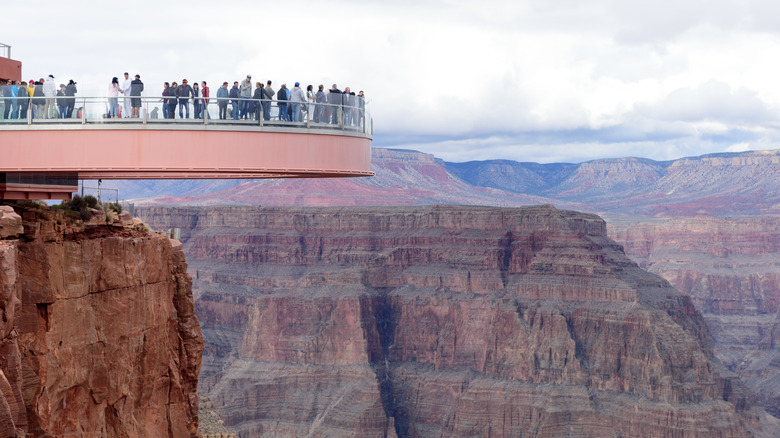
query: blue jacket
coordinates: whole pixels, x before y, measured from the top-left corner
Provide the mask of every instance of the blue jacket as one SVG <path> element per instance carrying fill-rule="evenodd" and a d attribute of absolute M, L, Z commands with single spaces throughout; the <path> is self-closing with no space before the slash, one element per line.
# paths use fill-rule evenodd
<path fill-rule="evenodd" d="M 221 104 L 226 104 L 228 103 L 224 100 L 229 97 L 229 94 L 227 89 L 223 87 L 219 87 L 217 91 L 217 95 L 218 103 Z"/>
<path fill-rule="evenodd" d="M 234 86 L 230 89 L 229 96 L 231 99 L 238 99 L 239 97 L 239 91 L 238 87 L 234 85 Z M 239 102 L 236 100 L 233 101 L 237 103 Z"/>

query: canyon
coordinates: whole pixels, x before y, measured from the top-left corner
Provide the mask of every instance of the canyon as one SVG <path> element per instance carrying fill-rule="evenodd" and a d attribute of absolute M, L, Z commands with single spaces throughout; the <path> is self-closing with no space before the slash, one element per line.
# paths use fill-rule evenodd
<path fill-rule="evenodd" d="M 780 416 L 780 320 L 778 316 L 780 297 L 780 216 L 719 218 L 701 217 L 637 219 L 617 218 L 610 221 L 609 236 L 624 246 L 627 254 L 643 268 L 666 279 L 678 290 L 690 296 L 697 309 L 701 311 L 713 335 L 716 355 L 724 365 L 739 375 L 746 384 L 757 394 L 759 403 L 775 416 Z"/>
<path fill-rule="evenodd" d="M 59 211 L 31 203 L 0 206 L 0 354 L 0 437 L 150 437 L 193 438 L 198 436 L 198 401 L 197 388 L 203 340 L 193 303 L 191 284 L 181 243 L 147 230 L 126 213 L 108 225 L 102 211 L 87 223 Z"/>
<path fill-rule="evenodd" d="M 779 432 L 777 419 L 768 414 L 739 376 L 749 377 L 715 349 L 726 344 L 713 338 L 733 330 L 710 329 L 696 306 L 702 300 L 677 291 L 665 280 L 640 268 L 609 235 L 647 250 L 648 235 L 637 235 L 633 225 L 623 232 L 596 216 L 545 206 L 514 208 L 467 207 L 463 206 L 338 208 L 228 207 L 137 207 L 136 214 L 155 229 L 178 227 L 193 279 L 193 293 L 205 340 L 200 385 L 229 426 L 244 436 L 353 436 L 357 437 L 500 436 L 774 436 Z M 721 303 L 712 307 L 737 309 L 737 305 Z M 772 313 L 771 299 L 759 304 Z"/>

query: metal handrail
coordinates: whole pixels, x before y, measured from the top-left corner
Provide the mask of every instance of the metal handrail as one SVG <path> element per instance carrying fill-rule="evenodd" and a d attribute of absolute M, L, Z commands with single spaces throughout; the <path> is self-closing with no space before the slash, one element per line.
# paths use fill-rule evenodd
<path fill-rule="evenodd" d="M 143 124 L 153 124 L 158 127 L 168 124 L 196 123 L 209 124 L 269 125 L 279 127 L 333 129 L 362 133 L 368 136 L 373 136 L 373 124 L 368 103 L 364 101 L 364 106 L 308 102 L 282 101 L 288 111 L 296 107 L 302 116 L 296 123 L 279 116 L 280 106 L 278 100 L 245 98 L 191 97 L 162 96 L 158 97 L 121 95 L 116 97 L 70 96 L 40 97 L 41 96 L 7 97 L 0 96 L 0 132 L 5 127 L 21 124 L 35 125 L 40 124 L 50 125 L 79 123 L 84 124 L 138 123 Z M 110 99 L 117 99 L 117 104 L 124 112 L 124 99 L 140 99 L 141 106 L 138 117 L 109 118 Z M 238 118 L 228 117 L 221 119 L 212 114 L 214 107 L 227 106 L 233 110 L 233 101 L 239 109 L 242 102 L 249 102 L 256 105 L 249 113 L 249 118 Z M 34 106 L 44 106 L 47 99 L 54 99 L 55 111 L 58 115 L 62 103 L 73 102 L 73 113 L 71 118 L 39 117 L 41 109 Z M 164 118 L 163 113 L 165 100 L 175 100 L 178 109 L 179 104 L 186 101 L 191 110 L 189 118 Z M 201 118 L 195 118 L 195 110 L 192 105 L 195 100 L 204 107 Z M 7 115 L 17 114 L 17 118 L 4 118 L 5 108 L 11 105 Z M 18 118 L 23 110 L 26 106 L 26 117 L 22 119 Z M 268 118 L 264 115 L 265 107 L 269 110 Z"/>
<path fill-rule="evenodd" d="M 5 58 L 11 58 L 11 46 L 6 44 L 0 43 L 0 48 L 2 48 L 5 53 Z"/>

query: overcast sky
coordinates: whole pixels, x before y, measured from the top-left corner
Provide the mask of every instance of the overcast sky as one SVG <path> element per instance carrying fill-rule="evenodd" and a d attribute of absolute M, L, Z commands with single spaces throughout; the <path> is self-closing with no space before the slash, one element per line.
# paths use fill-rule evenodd
<path fill-rule="evenodd" d="M 54 74 L 58 83 L 73 78 L 80 84 L 80 95 L 104 95 L 110 79 L 126 71 L 143 76 L 147 97 L 161 93 L 163 81 L 208 81 L 214 93 L 219 83 L 253 75 L 253 81 L 272 79 L 277 90 L 280 83 L 331 84 L 366 91 L 374 119 L 374 146 L 416 149 L 450 161 L 497 159 L 545 162 L 578 162 L 592 159 L 631 156 L 663 160 L 715 152 L 778 148 L 780 93 L 780 3 L 775 1 L 667 0 L 641 1 L 624 0 L 386 1 L 360 0 L 277 2 L 187 2 L 175 6 L 168 2 L 142 0 L 133 2 L 55 1 L 24 2 L 16 19 L 4 15 L 0 43 L 12 45 L 12 58 L 22 61 L 25 80 Z"/>

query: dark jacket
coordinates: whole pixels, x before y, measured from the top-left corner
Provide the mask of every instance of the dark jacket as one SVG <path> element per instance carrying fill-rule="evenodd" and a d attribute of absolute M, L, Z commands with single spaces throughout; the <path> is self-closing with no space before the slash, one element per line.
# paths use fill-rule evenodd
<path fill-rule="evenodd" d="M 44 85 L 40 84 L 35 86 L 33 94 L 34 100 L 33 98 L 33 103 L 37 105 L 45 105 L 45 95 L 43 91 L 43 86 Z"/>
<path fill-rule="evenodd" d="M 238 87 L 234 85 L 229 91 L 229 96 L 231 99 L 235 99 L 234 102 L 238 103 L 237 99 L 239 98 L 239 91 Z"/>
<path fill-rule="evenodd" d="M 332 89 L 328 91 L 327 99 L 329 104 L 334 105 L 341 105 L 342 103 L 342 93 L 340 90 L 336 89 Z"/>
<path fill-rule="evenodd" d="M 287 90 L 284 88 L 280 88 L 278 92 L 277 93 L 277 101 L 281 102 L 283 101 L 287 101 Z"/>
<path fill-rule="evenodd" d="M 175 107 L 177 104 L 177 98 L 176 98 L 178 91 L 178 86 L 174 87 L 175 86 L 171 86 L 168 90 L 168 94 L 170 97 L 167 101 L 169 107 Z"/>
<path fill-rule="evenodd" d="M 260 100 L 264 98 L 264 88 L 261 88 L 257 87 L 256 89 L 255 87 L 254 93 L 252 97 L 256 100 Z"/>
<path fill-rule="evenodd" d="M 66 107 L 68 104 L 68 100 L 65 93 L 61 89 L 57 91 L 57 97 L 56 102 L 57 100 L 57 105 L 61 107 Z"/>
<path fill-rule="evenodd" d="M 188 84 L 184 85 L 179 85 L 177 89 L 177 94 L 179 98 L 180 101 L 188 101 L 190 97 L 194 96 L 193 95 L 193 91 L 192 87 Z"/>
<path fill-rule="evenodd" d="M 131 83 L 130 95 L 134 97 L 140 97 L 141 93 L 144 89 L 144 85 L 142 81 L 140 79 L 136 78 Z"/>
<path fill-rule="evenodd" d="M 226 105 L 228 103 L 226 99 L 228 96 L 229 98 L 229 90 L 223 87 L 219 87 L 217 91 L 217 94 L 218 104 L 222 105 Z"/>
<path fill-rule="evenodd" d="M 74 97 L 77 92 L 76 84 L 70 83 L 66 86 L 65 93 L 65 95 L 70 97 Z M 74 100 L 76 99 L 71 99 Z"/>

